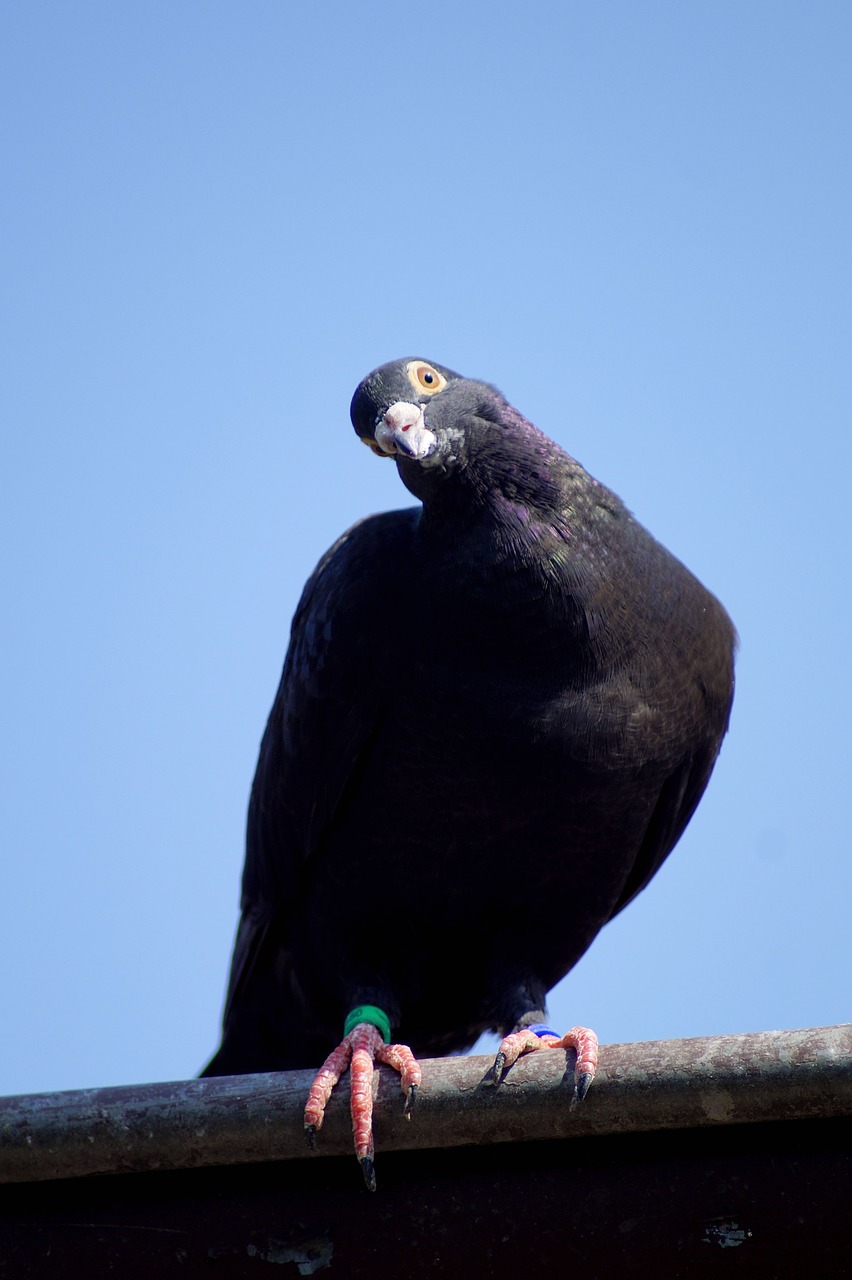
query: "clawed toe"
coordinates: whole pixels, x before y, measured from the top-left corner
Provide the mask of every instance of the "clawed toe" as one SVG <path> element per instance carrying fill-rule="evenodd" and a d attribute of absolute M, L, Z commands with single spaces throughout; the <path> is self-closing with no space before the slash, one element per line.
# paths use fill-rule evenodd
<path fill-rule="evenodd" d="M 524 1054 L 544 1049 L 561 1049 L 574 1050 L 576 1057 L 574 1073 L 575 1085 L 572 1105 L 582 1101 L 588 1092 L 597 1068 L 598 1046 L 597 1035 L 587 1027 L 574 1027 L 562 1037 L 545 1024 L 535 1024 L 510 1033 L 502 1040 L 487 1083 L 495 1086 L 500 1084 L 511 1066 Z"/>
<path fill-rule="evenodd" d="M 363 1020 L 351 1027 L 323 1064 L 311 1085 L 304 1115 L 306 1144 L 310 1149 L 315 1150 L 330 1094 L 348 1067 L 350 1074 L 350 1107 L 355 1151 L 367 1189 L 376 1190 L 372 1120 L 373 1103 L 372 1088 L 374 1064 L 383 1063 L 398 1072 L 404 1097 L 403 1114 L 409 1119 L 416 1103 L 421 1081 L 421 1068 L 407 1045 L 384 1043 L 385 1028 Z M 573 1106 L 585 1099 L 597 1068 L 598 1042 L 594 1032 L 585 1027 L 575 1027 L 563 1036 L 542 1023 L 514 1030 L 502 1040 L 486 1083 L 497 1087 L 516 1060 L 524 1054 L 545 1049 L 567 1049 L 575 1053 Z"/>
<path fill-rule="evenodd" d="M 588 1091 L 594 1077 L 594 1073 L 586 1071 L 576 1075 L 575 1082 L 575 1098 L 577 1102 L 582 1102 Z"/>
<path fill-rule="evenodd" d="M 373 1100 L 372 1082 L 374 1063 L 384 1063 L 399 1073 L 401 1086 L 405 1096 L 404 1114 L 409 1120 L 421 1081 L 421 1069 L 410 1048 L 405 1045 L 384 1043 L 383 1030 L 369 1022 L 358 1022 L 345 1034 L 342 1042 L 332 1051 L 315 1077 L 310 1089 L 304 1116 L 306 1143 L 310 1149 L 316 1149 L 316 1136 L 323 1123 L 326 1106 L 334 1087 L 348 1067 L 350 1072 L 350 1107 L 355 1151 L 367 1188 L 376 1190 L 372 1125 Z"/>

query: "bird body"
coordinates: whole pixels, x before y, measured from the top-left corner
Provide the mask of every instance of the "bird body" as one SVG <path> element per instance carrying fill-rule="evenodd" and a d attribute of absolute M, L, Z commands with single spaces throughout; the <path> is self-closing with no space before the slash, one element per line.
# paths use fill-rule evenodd
<path fill-rule="evenodd" d="M 728 722 L 733 689 L 734 629 L 720 603 L 632 517 L 621 501 L 518 413 L 494 388 L 425 361 L 401 360 L 374 371 L 356 390 L 351 412 L 356 431 L 377 453 L 394 458 L 402 480 L 423 505 L 367 518 L 347 531 L 321 560 L 298 604 L 283 674 L 264 735 L 250 802 L 242 907 L 221 1045 L 207 1074 L 315 1066 L 338 1040 L 346 1013 L 356 1005 L 375 1004 L 386 1012 L 396 1034 L 419 1054 L 432 1056 L 466 1048 L 484 1029 L 510 1030 L 544 1009 L 547 991 L 577 962 L 601 928 L 645 886 L 681 835 L 708 781 Z"/>

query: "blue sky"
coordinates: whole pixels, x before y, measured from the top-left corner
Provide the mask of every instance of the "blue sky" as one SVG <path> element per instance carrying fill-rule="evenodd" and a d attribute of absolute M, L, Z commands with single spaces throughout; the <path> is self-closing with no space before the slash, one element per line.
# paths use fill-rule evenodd
<path fill-rule="evenodd" d="M 0 812 L 0 1093 L 188 1077 L 214 1049 L 236 916 L 247 791 L 301 586 L 324 549 L 357 517 L 410 501 L 393 470 L 358 445 L 347 420 L 350 393 L 369 368 L 416 353 L 489 381 L 611 488 L 723 599 L 741 632 L 738 689 L 730 735 L 699 815 L 653 885 L 603 935 L 550 1000 L 555 1024 L 589 1023 L 608 1042 L 829 1024 L 850 1018 L 849 571 L 852 9 L 845 3 L 681 3 L 401 4 L 49 3 L 35 0 L 3 11 L 0 86 L 4 112 L 2 236 L 2 758 Z"/>

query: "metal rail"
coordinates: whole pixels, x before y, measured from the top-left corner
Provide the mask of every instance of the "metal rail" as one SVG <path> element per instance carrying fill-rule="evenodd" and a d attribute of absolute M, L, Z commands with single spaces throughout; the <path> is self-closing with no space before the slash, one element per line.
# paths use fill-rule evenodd
<path fill-rule="evenodd" d="M 375 1074 L 375 1132 L 378 1151 L 438 1148 L 852 1115 L 852 1024 L 826 1028 L 602 1046 L 597 1079 L 582 1106 L 571 1108 L 571 1065 L 561 1051 L 535 1053 L 517 1062 L 498 1090 L 484 1084 L 492 1059 L 484 1057 L 445 1058 L 423 1062 L 423 1086 L 411 1121 L 404 1119 L 397 1077 L 385 1068 Z M 338 1155 L 352 1151 L 346 1082 L 333 1094 L 315 1156 L 305 1149 L 301 1116 L 313 1072 L 291 1072 L 0 1098 L 0 1182 L 22 1183 L 99 1174 L 185 1169 Z"/>

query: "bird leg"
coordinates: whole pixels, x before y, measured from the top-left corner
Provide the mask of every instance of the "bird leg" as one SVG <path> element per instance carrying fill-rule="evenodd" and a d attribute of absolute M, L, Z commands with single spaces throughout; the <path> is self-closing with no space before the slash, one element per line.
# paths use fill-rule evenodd
<path fill-rule="evenodd" d="M 533 1024 L 514 1031 L 503 1039 L 495 1059 L 491 1080 L 494 1085 L 500 1084 L 508 1070 L 521 1055 L 532 1051 L 563 1048 L 573 1050 L 576 1055 L 574 1074 L 575 1087 L 572 1105 L 583 1100 L 597 1071 L 598 1041 L 596 1034 L 588 1028 L 576 1026 L 562 1036 L 543 1024 Z"/>
<path fill-rule="evenodd" d="M 326 1105 L 333 1090 L 348 1066 L 350 1070 L 350 1108 L 356 1156 L 359 1161 L 367 1188 L 376 1190 L 372 1120 L 373 1103 L 372 1086 L 374 1063 L 384 1063 L 400 1073 L 402 1089 L 405 1095 L 404 1114 L 409 1119 L 421 1081 L 421 1069 L 410 1048 L 405 1045 L 384 1043 L 381 1031 L 370 1023 L 362 1022 L 356 1024 L 326 1059 L 311 1085 L 304 1115 L 305 1132 L 308 1145 L 313 1148 L 316 1142 L 316 1134 L 322 1126 Z"/>

